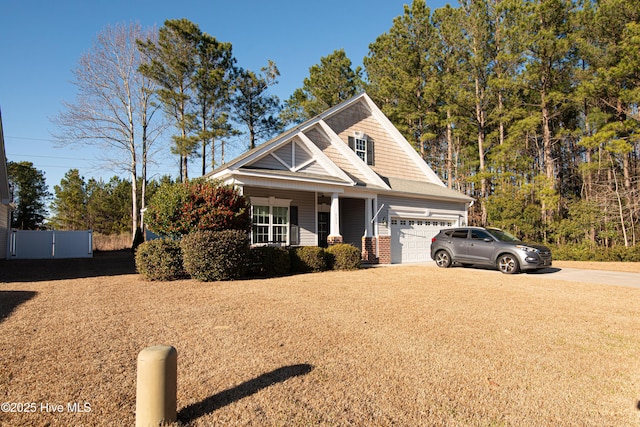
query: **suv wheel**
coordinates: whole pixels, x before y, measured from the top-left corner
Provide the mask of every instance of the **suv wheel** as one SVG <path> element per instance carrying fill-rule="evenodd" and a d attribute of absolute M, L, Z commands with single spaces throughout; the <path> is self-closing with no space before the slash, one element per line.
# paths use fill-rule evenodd
<path fill-rule="evenodd" d="M 435 261 L 437 266 L 443 268 L 448 268 L 451 264 L 451 258 L 447 251 L 441 250 L 442 251 L 438 251 L 435 255 Z"/>
<path fill-rule="evenodd" d="M 520 269 L 518 260 L 514 255 L 508 254 L 502 254 L 498 259 L 497 266 L 500 272 L 507 274 L 514 274 L 518 273 Z"/>

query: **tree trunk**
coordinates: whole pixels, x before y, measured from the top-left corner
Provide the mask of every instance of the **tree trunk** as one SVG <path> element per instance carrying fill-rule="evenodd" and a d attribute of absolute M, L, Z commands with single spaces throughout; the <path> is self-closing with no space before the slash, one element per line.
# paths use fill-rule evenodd
<path fill-rule="evenodd" d="M 452 122 L 451 113 L 450 109 L 447 109 L 447 125 L 446 129 L 447 149 L 446 169 L 447 173 L 447 187 L 451 190 L 453 183 L 453 137 Z"/>
<path fill-rule="evenodd" d="M 486 203 L 486 199 L 488 195 L 488 185 L 486 177 L 484 176 L 485 168 L 485 155 L 484 150 L 486 134 L 485 133 L 485 112 L 482 105 L 483 93 L 482 88 L 481 90 L 479 80 L 476 76 L 475 82 L 476 102 L 476 117 L 478 129 L 478 143 L 479 165 L 479 170 L 482 175 L 481 182 L 481 192 L 480 196 L 481 212 L 481 225 L 486 225 L 487 223 L 488 215 Z"/>

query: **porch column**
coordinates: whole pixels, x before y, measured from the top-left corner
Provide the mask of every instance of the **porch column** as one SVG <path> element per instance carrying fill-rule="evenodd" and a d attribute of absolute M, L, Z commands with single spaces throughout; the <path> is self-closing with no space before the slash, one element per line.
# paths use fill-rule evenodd
<path fill-rule="evenodd" d="M 372 221 L 373 211 L 372 207 L 373 199 L 365 199 L 365 224 L 364 237 L 373 237 L 373 226 Z"/>
<path fill-rule="evenodd" d="M 341 243 L 343 242 L 339 227 L 340 225 L 339 200 L 338 193 L 332 193 L 331 198 L 330 223 L 330 227 L 328 239 L 328 244 L 331 245 Z"/>
<path fill-rule="evenodd" d="M 364 234 L 362 238 L 362 250 L 361 254 L 363 263 L 377 263 L 378 261 L 376 254 L 376 244 L 374 234 L 374 228 L 372 223 L 373 211 L 373 203 L 375 199 L 365 199 L 365 225 Z"/>

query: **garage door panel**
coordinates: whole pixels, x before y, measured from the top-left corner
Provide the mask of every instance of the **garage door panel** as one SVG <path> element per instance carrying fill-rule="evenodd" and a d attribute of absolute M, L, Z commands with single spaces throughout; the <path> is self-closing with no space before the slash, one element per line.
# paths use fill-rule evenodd
<path fill-rule="evenodd" d="M 392 263 L 404 263 L 428 261 L 431 260 L 430 253 L 430 249 L 431 239 L 442 229 L 453 224 L 449 221 L 438 221 L 408 218 L 391 218 L 391 241 Z"/>

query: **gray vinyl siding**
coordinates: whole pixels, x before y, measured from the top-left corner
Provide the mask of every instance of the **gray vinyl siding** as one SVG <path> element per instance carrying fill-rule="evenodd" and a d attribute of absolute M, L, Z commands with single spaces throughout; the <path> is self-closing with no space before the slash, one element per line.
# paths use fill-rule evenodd
<path fill-rule="evenodd" d="M 244 195 L 250 197 L 274 197 L 280 199 L 291 199 L 291 206 L 298 206 L 298 224 L 300 231 L 300 245 L 305 246 L 317 246 L 316 229 L 316 218 L 315 193 L 311 192 L 294 191 L 278 189 L 267 189 L 251 187 L 244 187 Z"/>
<path fill-rule="evenodd" d="M 255 167 L 264 169 L 277 170 L 288 170 L 284 165 L 271 155 L 267 155 L 250 165 L 250 167 Z"/>

